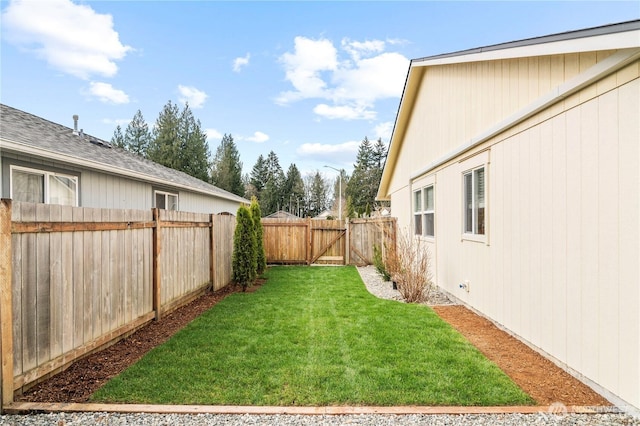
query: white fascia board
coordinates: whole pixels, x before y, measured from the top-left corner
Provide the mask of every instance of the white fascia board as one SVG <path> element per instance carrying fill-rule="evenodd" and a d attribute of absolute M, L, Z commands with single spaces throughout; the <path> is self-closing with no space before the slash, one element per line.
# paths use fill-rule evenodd
<path fill-rule="evenodd" d="M 111 174 L 119 175 L 137 180 L 164 185 L 167 185 L 192 192 L 214 196 L 220 198 L 236 202 L 240 202 L 233 198 L 212 191 L 208 191 L 169 181 L 145 174 L 140 173 L 112 165 L 107 165 L 102 163 L 70 156 L 24 144 L 13 142 L 0 137 L 0 151 L 4 148 L 16 152 L 62 162 L 78 166 L 92 170 L 97 170 Z"/>
<path fill-rule="evenodd" d="M 427 58 L 413 62 L 411 66 L 418 67 L 495 60 L 542 56 L 605 50 L 616 50 L 640 47 L 640 30 L 631 31 L 564 40 L 499 49 L 489 47 L 471 50 L 467 53 L 462 52 L 458 55 L 453 54 L 450 56 Z"/>
<path fill-rule="evenodd" d="M 599 80 L 634 61 L 640 58 L 640 48 L 633 48 L 619 51 L 572 79 L 556 87 L 550 92 L 501 122 L 491 127 L 449 153 L 436 160 L 424 167 L 410 174 L 410 179 L 413 180 L 452 160 L 471 149 L 516 125 L 587 86 Z"/>

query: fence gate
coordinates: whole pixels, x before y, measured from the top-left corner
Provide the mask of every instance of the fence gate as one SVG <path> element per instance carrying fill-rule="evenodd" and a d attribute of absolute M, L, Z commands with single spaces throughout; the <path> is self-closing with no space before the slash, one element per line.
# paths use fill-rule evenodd
<path fill-rule="evenodd" d="M 346 238 L 346 233 L 347 229 L 344 221 L 334 220 L 313 220 L 311 223 L 311 255 L 310 264 L 337 264 L 342 265 L 346 264 L 345 254 Z"/>
<path fill-rule="evenodd" d="M 342 265 L 347 264 L 364 265 L 373 263 L 373 244 L 380 246 L 384 250 L 395 243 L 396 220 L 392 218 L 377 218 L 375 219 L 352 219 L 348 221 L 299 219 L 297 220 L 263 219 L 263 238 L 267 261 L 271 264 L 335 264 Z"/>

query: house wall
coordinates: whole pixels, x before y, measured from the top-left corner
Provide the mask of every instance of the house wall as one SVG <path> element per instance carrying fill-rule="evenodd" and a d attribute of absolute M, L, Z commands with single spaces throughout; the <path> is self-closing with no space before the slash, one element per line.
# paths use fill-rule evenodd
<path fill-rule="evenodd" d="M 640 155 L 640 64 L 637 60 L 466 153 L 430 171 L 436 179 L 436 210 L 435 267 L 437 284 L 547 354 L 566 367 L 639 410 L 640 406 Z M 392 209 L 398 216 L 399 230 L 411 224 L 411 190 L 423 177 L 411 180 L 409 174 L 452 150 L 499 119 L 499 114 L 482 112 L 477 122 L 464 114 L 490 107 L 482 102 L 487 93 L 470 101 L 452 96 L 456 111 L 442 120 L 447 125 L 432 127 L 443 115 L 435 113 L 435 104 L 442 108 L 442 100 L 428 95 L 438 91 L 439 78 L 429 82 L 428 72 L 417 101 L 391 185 Z M 507 103 L 504 92 L 508 90 L 540 94 L 563 81 L 560 74 L 571 77 L 610 52 L 537 58 L 540 83 L 536 85 L 527 74 L 509 80 L 509 85 L 493 86 L 500 114 L 508 114 L 537 98 L 534 94 Z M 486 241 L 478 242 L 462 239 L 462 172 L 475 162 L 486 164 L 488 192 L 488 228 Z M 454 74 L 452 81 L 461 86 L 466 85 L 464 75 Z M 465 280 L 470 280 L 469 293 L 458 287 Z M 469 72 L 485 66 L 478 64 L 468 67 Z"/>
<path fill-rule="evenodd" d="M 0 166 L 2 178 L 0 185 L 2 192 L 2 197 L 10 197 L 10 165 L 38 168 L 65 173 L 72 173 L 80 176 L 79 188 L 80 192 L 79 199 L 80 206 L 85 207 L 149 210 L 154 206 L 154 190 L 160 190 L 179 194 L 179 210 L 197 213 L 217 213 L 227 212 L 235 214 L 239 203 L 211 196 L 127 178 L 111 175 L 93 170 L 83 169 L 76 166 L 41 159 L 3 151 L 1 156 L 3 160 Z"/>

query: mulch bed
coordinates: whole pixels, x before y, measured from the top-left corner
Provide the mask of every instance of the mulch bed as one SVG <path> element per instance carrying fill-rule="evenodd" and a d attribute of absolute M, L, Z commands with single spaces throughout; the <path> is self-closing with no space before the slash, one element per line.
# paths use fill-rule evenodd
<path fill-rule="evenodd" d="M 17 398 L 17 401 L 70 403 L 88 402 L 90 397 L 99 387 L 137 361 L 151 349 L 163 343 L 183 327 L 228 295 L 240 291 L 241 287 L 230 285 L 218 291 L 203 296 L 163 317 L 158 321 L 154 321 L 118 343 L 75 362 L 66 370 L 33 387 Z M 460 332 L 486 356 L 494 362 L 540 405 L 549 405 L 555 402 L 561 402 L 567 405 L 594 406 L 599 405 L 611 405 L 607 400 L 516 339 L 496 327 L 492 323 L 460 305 L 432 307 L 438 314 Z M 247 291 L 256 290 L 255 286 Z"/>
<path fill-rule="evenodd" d="M 590 388 L 520 341 L 497 327 L 487 319 L 480 316 L 461 305 L 437 306 L 432 307 L 437 314 L 462 334 L 488 358 L 500 367 L 512 380 L 535 400 L 538 405 L 549 405 L 559 402 L 567 406 L 608 406 L 612 404 Z"/>

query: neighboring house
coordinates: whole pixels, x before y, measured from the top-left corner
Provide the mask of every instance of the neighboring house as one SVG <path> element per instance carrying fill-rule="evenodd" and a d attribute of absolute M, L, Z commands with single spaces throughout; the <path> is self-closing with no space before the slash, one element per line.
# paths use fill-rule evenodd
<path fill-rule="evenodd" d="M 5 105 L 0 104 L 0 196 L 14 200 L 89 207 L 128 209 L 149 209 L 156 207 L 164 209 L 203 213 L 235 212 L 240 204 L 250 201 L 181 172 L 162 166 L 77 130 L 77 122 L 72 129 Z"/>
<path fill-rule="evenodd" d="M 293 220 L 304 220 L 304 219 L 285 211 L 280 210 L 278 211 L 273 213 L 269 215 L 264 217 L 266 219 L 272 219 Z"/>
<path fill-rule="evenodd" d="M 640 21 L 632 21 L 412 60 L 407 77 L 377 198 L 390 201 L 399 227 L 420 236 L 429 247 L 436 284 L 543 353 L 615 402 L 637 412 L 640 405 Z"/>

